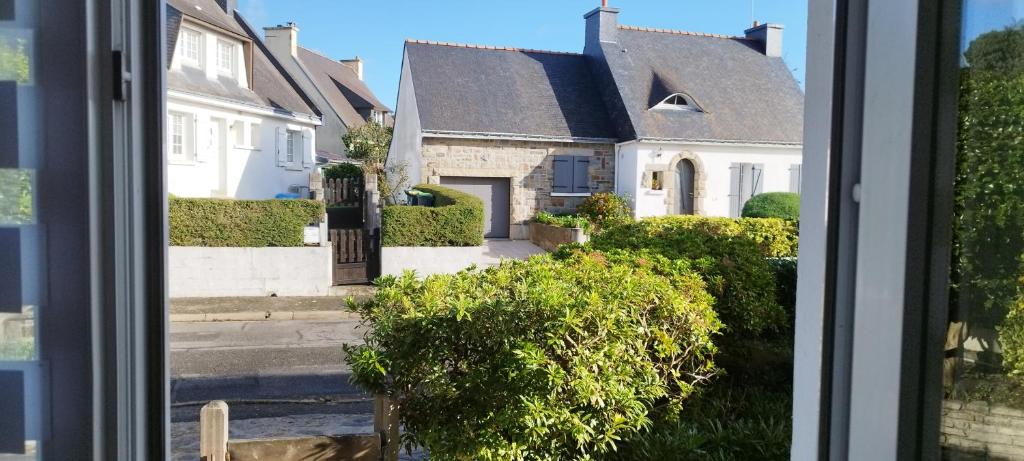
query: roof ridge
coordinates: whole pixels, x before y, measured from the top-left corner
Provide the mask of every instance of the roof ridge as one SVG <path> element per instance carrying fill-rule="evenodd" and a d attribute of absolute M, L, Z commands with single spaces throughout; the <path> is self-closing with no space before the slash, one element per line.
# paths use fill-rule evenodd
<path fill-rule="evenodd" d="M 561 51 L 543 50 L 523 48 L 468 44 L 451 42 L 443 42 L 427 40 L 407 39 L 406 43 L 431 45 L 452 47 L 461 48 L 506 51 L 559 55 L 581 56 L 581 54 L 577 53 Z"/>
<path fill-rule="evenodd" d="M 341 67 L 342 68 L 346 69 L 356 75 L 356 71 L 352 68 L 339 60 L 332 58 L 321 52 L 301 45 L 296 46 L 310 53 L 326 60 Z"/>
<path fill-rule="evenodd" d="M 722 34 L 718 34 L 688 31 L 656 28 L 645 27 L 624 25 L 617 25 L 619 29 L 625 30 L 645 32 L 665 33 L 668 34 L 681 35 L 727 39 L 734 39 L 747 40 L 747 38 L 743 36 L 735 36 Z"/>

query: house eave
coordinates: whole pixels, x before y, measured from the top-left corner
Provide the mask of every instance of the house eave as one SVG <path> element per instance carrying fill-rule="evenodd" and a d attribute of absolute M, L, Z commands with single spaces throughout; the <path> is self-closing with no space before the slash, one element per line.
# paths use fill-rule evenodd
<path fill-rule="evenodd" d="M 802 148 L 802 142 L 755 141 L 727 140 L 691 139 L 679 138 L 662 138 L 644 137 L 629 141 L 639 143 L 672 144 L 703 145 L 751 147 L 797 148 Z"/>
<path fill-rule="evenodd" d="M 501 133 L 475 132 L 452 131 L 438 130 L 422 130 L 421 135 L 425 138 L 447 138 L 466 139 L 499 140 L 531 141 L 538 142 L 580 143 L 587 144 L 615 144 L 618 140 L 615 138 L 605 138 L 562 136 L 535 135 L 523 134 Z"/>
<path fill-rule="evenodd" d="M 262 115 L 271 116 L 287 120 L 313 124 L 318 126 L 323 124 L 320 117 L 314 115 L 287 111 L 272 107 L 233 100 L 204 94 L 188 92 L 179 90 L 167 90 L 168 98 L 173 97 L 186 102 L 196 104 L 203 104 L 233 110 L 245 110 Z"/>

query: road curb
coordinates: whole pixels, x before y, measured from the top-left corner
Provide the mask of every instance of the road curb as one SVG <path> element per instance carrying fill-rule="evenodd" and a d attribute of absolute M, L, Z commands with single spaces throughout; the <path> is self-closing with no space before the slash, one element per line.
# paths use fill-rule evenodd
<path fill-rule="evenodd" d="M 249 311 L 218 313 L 187 313 L 169 314 L 170 322 L 177 323 L 220 322 L 235 321 L 271 321 L 294 320 L 349 320 L 357 317 L 355 313 L 345 310 L 325 310 L 323 311 Z"/>

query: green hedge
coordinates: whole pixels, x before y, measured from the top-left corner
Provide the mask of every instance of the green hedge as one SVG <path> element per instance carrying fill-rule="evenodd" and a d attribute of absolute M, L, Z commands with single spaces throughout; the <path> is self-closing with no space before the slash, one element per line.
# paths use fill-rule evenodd
<path fill-rule="evenodd" d="M 592 237 L 589 243 L 583 247 L 606 252 L 616 250 L 639 251 L 662 256 L 672 260 L 688 260 L 703 275 L 709 290 L 717 298 L 716 309 L 729 332 L 741 335 L 774 335 L 788 331 L 790 327 L 787 311 L 779 302 L 776 277 L 770 258 L 791 257 L 796 255 L 798 239 L 795 225 L 791 222 L 778 219 L 747 219 L 709 218 L 690 216 L 673 216 L 658 218 L 651 218 L 608 228 Z M 579 247 L 567 246 L 565 251 L 571 251 Z"/>
<path fill-rule="evenodd" d="M 482 201 L 473 195 L 437 185 L 420 184 L 415 189 L 433 194 L 435 202 L 433 207 L 393 205 L 384 207 L 382 214 L 382 245 L 387 247 L 406 246 L 478 246 L 483 244 L 484 214 Z"/>
<path fill-rule="evenodd" d="M 795 221 L 799 221 L 800 215 L 800 198 L 799 194 L 788 192 L 770 192 L 756 195 L 747 201 L 742 211 L 743 218 L 778 218 Z"/>
<path fill-rule="evenodd" d="M 618 442 L 633 437 L 649 426 L 654 415 L 677 413 L 688 405 L 688 397 L 715 372 L 713 338 L 720 326 L 700 276 L 680 263 L 628 257 L 611 258 L 598 254 L 576 254 L 557 260 L 545 254 L 526 261 L 509 260 L 496 267 L 418 280 L 412 273 L 379 279 L 375 300 L 354 307 L 366 324 L 364 346 L 346 346 L 346 357 L 356 383 L 374 393 L 388 394 L 399 406 L 404 443 L 423 446 L 434 460 L 553 460 L 600 459 L 614 450 Z M 666 265 L 674 268 L 666 276 L 656 269 Z"/>
<path fill-rule="evenodd" d="M 303 246 L 304 226 L 323 217 L 324 211 L 323 203 L 311 200 L 245 200 L 190 198 L 169 198 L 169 238 L 171 246 L 234 247 L 286 247 Z"/>

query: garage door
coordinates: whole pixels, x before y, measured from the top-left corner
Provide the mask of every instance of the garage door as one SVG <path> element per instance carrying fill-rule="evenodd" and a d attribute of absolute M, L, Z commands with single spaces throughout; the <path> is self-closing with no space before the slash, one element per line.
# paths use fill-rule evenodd
<path fill-rule="evenodd" d="M 462 177 L 441 177 L 442 185 L 474 195 L 480 198 L 484 204 L 484 238 L 509 238 L 510 212 L 510 178 Z"/>

